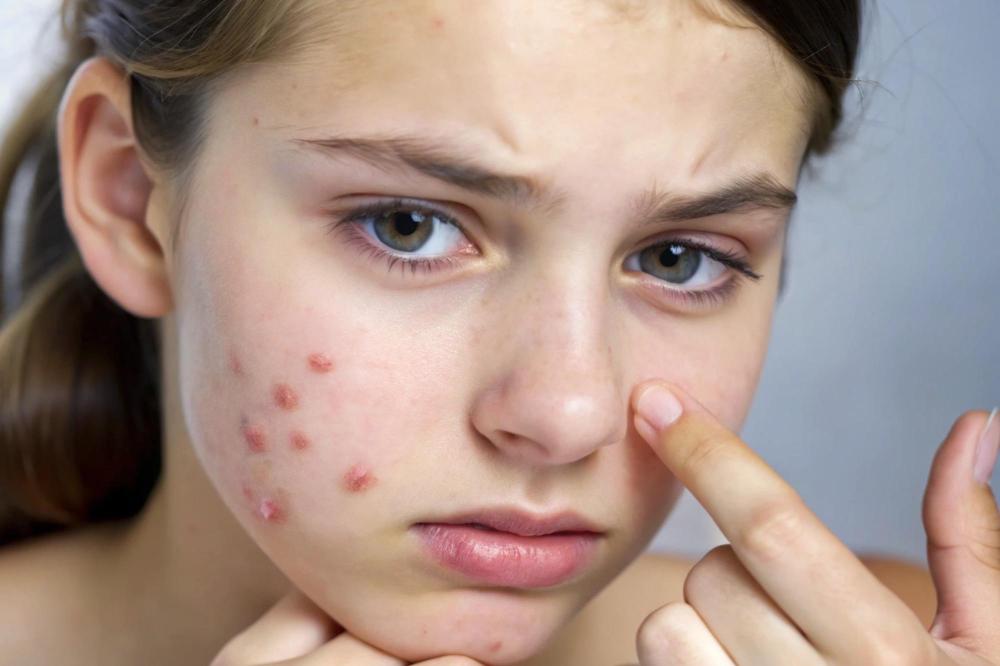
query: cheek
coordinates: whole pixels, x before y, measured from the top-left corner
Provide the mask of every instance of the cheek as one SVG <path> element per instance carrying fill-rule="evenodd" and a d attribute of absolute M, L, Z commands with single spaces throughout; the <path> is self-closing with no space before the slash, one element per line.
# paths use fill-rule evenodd
<path fill-rule="evenodd" d="M 358 312 L 360 305 L 309 289 L 326 282 L 314 276 L 287 277 L 282 285 L 280 268 L 254 270 L 243 264 L 236 253 L 202 238 L 206 249 L 190 260 L 191 289 L 182 294 L 183 309 L 178 308 L 179 382 L 184 419 L 195 451 L 223 499 L 246 526 L 254 530 L 270 530 L 323 516 L 336 516 L 346 502 L 377 496 L 382 475 L 398 456 L 393 441 L 403 445 L 402 438 L 388 436 L 395 426 L 392 419 L 378 418 L 385 395 L 391 392 L 381 362 L 373 357 L 380 346 L 369 330 L 356 321 L 344 321 L 343 312 Z M 210 285 L 241 284 L 238 294 L 211 290 Z M 327 534 L 337 535 L 335 524 Z"/>
<path fill-rule="evenodd" d="M 695 334 L 680 327 L 651 339 L 641 340 L 632 347 L 636 354 L 632 361 L 641 371 L 634 374 L 638 382 L 650 378 L 662 377 L 678 384 L 708 408 L 722 423 L 735 432 L 741 429 L 755 392 L 766 351 L 768 329 L 766 318 L 756 318 L 757 327 L 747 324 L 755 320 L 743 318 L 739 327 L 718 326 L 701 330 Z M 634 528 L 641 530 L 643 525 L 659 525 L 683 489 L 629 422 L 629 439 L 640 444 L 628 452 L 626 485 L 631 491 L 639 508 Z"/>

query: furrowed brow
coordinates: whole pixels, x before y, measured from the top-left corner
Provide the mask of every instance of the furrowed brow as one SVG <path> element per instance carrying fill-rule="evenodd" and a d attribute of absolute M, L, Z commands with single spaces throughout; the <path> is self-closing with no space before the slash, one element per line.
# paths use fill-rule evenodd
<path fill-rule="evenodd" d="M 529 177 L 497 173 L 474 163 L 466 157 L 468 150 L 461 151 L 443 142 L 419 136 L 391 136 L 374 138 L 360 137 L 328 137 L 317 139 L 295 139 L 299 144 L 325 152 L 335 157 L 339 154 L 346 154 L 363 160 L 384 171 L 391 171 L 402 166 L 408 167 L 430 177 L 472 192 L 507 201 L 518 206 L 531 207 L 556 208 L 563 199 L 563 195 Z"/>
<path fill-rule="evenodd" d="M 407 167 L 435 179 L 475 193 L 504 200 L 519 206 L 544 209 L 553 212 L 559 209 L 566 198 L 565 193 L 551 188 L 530 177 L 497 173 L 466 158 L 469 149 L 463 151 L 445 142 L 425 137 L 404 135 L 381 137 L 356 137 L 336 136 L 308 139 L 293 139 L 297 144 L 320 151 L 332 157 L 349 156 L 366 161 L 373 166 L 387 172 Z M 655 186 L 641 193 L 634 201 L 632 208 L 636 226 L 691 220 L 730 213 L 764 209 L 790 209 L 798 201 L 795 192 L 785 186 L 774 176 L 765 171 L 741 176 L 711 191 L 691 194 L 662 192 Z"/>
<path fill-rule="evenodd" d="M 633 208 L 639 227 L 666 222 L 694 220 L 717 215 L 747 212 L 753 210 L 768 209 L 783 210 L 792 208 L 797 201 L 796 193 L 782 184 L 776 177 L 766 172 L 740 176 L 727 184 L 708 192 L 692 194 L 663 193 L 652 187 L 641 195 Z"/>

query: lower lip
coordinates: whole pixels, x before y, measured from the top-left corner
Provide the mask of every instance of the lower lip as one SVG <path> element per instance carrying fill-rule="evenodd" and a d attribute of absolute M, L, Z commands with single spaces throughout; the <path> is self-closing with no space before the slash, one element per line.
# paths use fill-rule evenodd
<path fill-rule="evenodd" d="M 601 536 L 595 533 L 569 533 L 527 537 L 504 532 L 479 529 L 468 525 L 422 523 L 413 526 L 429 555 L 439 563 L 483 583 L 517 588 L 541 588 L 556 585 L 571 578 L 589 563 L 593 557 Z"/>

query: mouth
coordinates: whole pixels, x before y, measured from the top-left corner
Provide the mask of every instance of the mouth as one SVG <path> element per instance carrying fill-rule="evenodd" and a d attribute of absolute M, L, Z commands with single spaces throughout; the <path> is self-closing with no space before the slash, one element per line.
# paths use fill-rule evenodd
<path fill-rule="evenodd" d="M 572 512 L 544 515 L 533 514 L 514 508 L 500 507 L 417 523 L 411 528 L 419 538 L 425 553 L 438 565 L 460 574 L 464 580 L 502 587 L 541 588 L 554 586 L 574 578 L 593 561 L 605 533 L 598 525 Z"/>

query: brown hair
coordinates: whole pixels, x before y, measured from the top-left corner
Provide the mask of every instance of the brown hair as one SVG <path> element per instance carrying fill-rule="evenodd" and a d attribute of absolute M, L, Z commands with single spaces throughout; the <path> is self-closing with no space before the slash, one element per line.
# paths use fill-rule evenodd
<path fill-rule="evenodd" d="M 63 219 L 55 128 L 57 105 L 73 71 L 88 57 L 103 54 L 121 66 L 129 78 L 134 129 L 141 148 L 159 166 L 182 181 L 195 157 L 212 84 L 239 65 L 273 59 L 303 47 L 309 18 L 304 0 L 253 2 L 245 0 L 64 0 L 61 15 L 67 58 L 36 91 L 9 130 L 0 152 L 0 207 L 7 221 L 0 239 L 0 255 L 13 257 L 13 270 L 5 271 L 0 302 L 3 324 L 0 334 L 0 544 L 65 527 L 129 517 L 141 509 L 160 474 L 160 383 L 156 322 L 131 315 L 106 296 L 85 270 Z M 726 0 L 769 33 L 799 61 L 823 93 L 805 158 L 828 151 L 840 120 L 843 91 L 853 75 L 861 21 L 859 0 L 782 0 Z M 21 237 L 20 248 L 4 248 L 11 237 Z M 22 188 L 26 205 L 12 206 Z"/>

